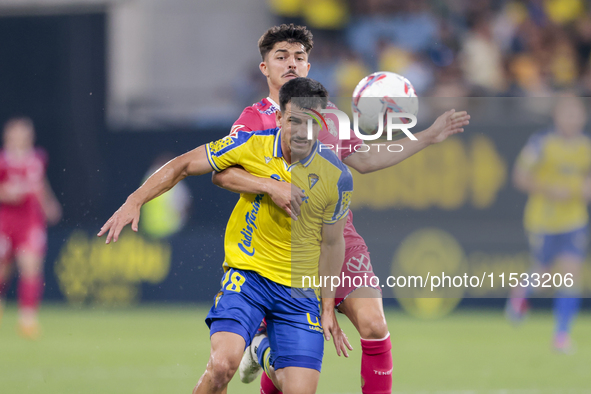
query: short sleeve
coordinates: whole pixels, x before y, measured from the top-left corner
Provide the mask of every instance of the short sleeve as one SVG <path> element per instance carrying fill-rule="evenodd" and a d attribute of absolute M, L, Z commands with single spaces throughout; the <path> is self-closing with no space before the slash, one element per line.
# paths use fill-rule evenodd
<path fill-rule="evenodd" d="M 253 134 L 249 132 L 239 131 L 235 137 L 231 136 L 227 136 L 221 139 L 206 144 L 206 152 L 207 158 L 214 171 L 219 172 L 231 166 L 240 165 L 241 158 L 243 153 L 249 151 L 249 142 L 250 138 Z"/>
<path fill-rule="evenodd" d="M 346 168 L 342 173 L 336 185 L 332 187 L 330 203 L 325 210 L 323 218 L 323 222 L 327 224 L 333 224 L 348 215 L 348 214 L 353 192 L 353 181 L 351 173 Z"/>
<path fill-rule="evenodd" d="M 44 171 L 47 171 L 47 169 L 49 161 L 49 157 L 47 153 L 44 149 L 40 148 L 36 148 L 35 151 L 35 155 L 38 160 L 42 163 Z"/>

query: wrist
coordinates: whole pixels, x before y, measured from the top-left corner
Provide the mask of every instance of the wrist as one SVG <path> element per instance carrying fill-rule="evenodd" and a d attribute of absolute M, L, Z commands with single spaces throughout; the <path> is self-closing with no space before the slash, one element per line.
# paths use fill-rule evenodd
<path fill-rule="evenodd" d="M 270 182 L 277 182 L 271 178 L 262 178 L 261 188 L 261 192 L 264 194 L 266 194 L 271 195 L 273 190 L 273 184 Z"/>
<path fill-rule="evenodd" d="M 335 299 L 333 298 L 327 298 L 323 297 L 322 300 L 322 308 L 323 314 L 326 313 L 334 314 L 335 303 Z"/>
<path fill-rule="evenodd" d="M 432 145 L 436 143 L 437 133 L 436 135 L 433 131 L 433 126 L 429 126 L 428 128 L 416 134 L 415 136 L 417 139 L 416 143 L 417 142 L 421 143 L 422 142 L 427 146 Z"/>
<path fill-rule="evenodd" d="M 143 205 L 143 201 L 141 197 L 139 195 L 138 197 L 137 191 L 128 196 L 126 203 L 127 203 L 138 208 L 139 208 Z"/>

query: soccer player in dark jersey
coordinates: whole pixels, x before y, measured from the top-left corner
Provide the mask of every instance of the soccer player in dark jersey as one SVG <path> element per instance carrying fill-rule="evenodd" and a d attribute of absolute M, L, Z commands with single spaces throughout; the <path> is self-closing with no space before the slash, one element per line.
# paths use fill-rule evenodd
<path fill-rule="evenodd" d="M 2 302 L 10 282 L 14 262 L 16 262 L 19 274 L 18 288 L 19 316 L 18 323 L 19 333 L 29 339 L 39 338 L 40 332 L 37 314 L 43 290 L 43 264 L 46 248 L 46 225 L 56 223 L 61 218 L 61 208 L 50 187 L 45 175 L 47 162 L 47 156 L 43 150 L 34 148 L 34 129 L 32 121 L 27 118 L 13 118 L 4 125 L 3 149 L 0 153 L 0 319 L 2 312 Z"/>
<path fill-rule="evenodd" d="M 362 287 L 358 288 L 352 285 L 356 276 L 367 276 L 367 281 L 360 283 L 369 283 L 374 275 L 367 246 L 353 226 L 352 212 L 349 214 L 344 232 L 346 246 L 343 274 L 351 278 L 351 283 L 337 289 L 336 302 L 338 309 L 347 316 L 361 335 L 362 360 L 361 371 L 363 394 L 390 393 L 392 385 L 392 362 L 390 337 L 383 310 L 380 288 Z M 258 45 L 262 60 L 259 66 L 261 72 L 268 80 L 269 96 L 244 110 L 231 129 L 230 135 L 246 131 L 267 129 L 275 127 L 275 114 L 278 110 L 278 93 L 283 84 L 294 78 L 307 76 L 310 66 L 308 57 L 313 45 L 311 32 L 305 27 L 291 25 L 272 26 L 260 39 Z M 469 122 L 469 115 L 465 112 L 456 112 L 452 110 L 440 116 L 431 127 L 415 135 L 419 141 L 412 141 L 407 138 L 396 142 L 404 147 L 403 152 L 393 153 L 384 148 L 379 151 L 355 152 L 355 146 L 364 143 L 353 134 L 351 140 L 339 140 L 335 126 L 338 122 L 332 116 L 326 116 L 327 127 L 320 130 L 319 141 L 333 149 L 344 163 L 361 173 L 368 173 L 392 166 L 407 158 L 431 144 L 441 142 L 451 135 L 461 132 Z M 298 215 L 302 196 L 292 196 L 289 185 L 256 177 L 239 168 L 229 168 L 213 175 L 213 183 L 232 191 L 242 193 L 267 193 L 275 203 L 294 216 Z M 245 354 L 245 359 L 241 368 L 241 378 L 246 382 L 252 381 L 260 369 L 255 364 L 258 350 L 253 347 Z M 261 392 L 269 394 L 278 392 L 267 375 L 263 373 L 261 381 Z M 334 104 L 329 103 L 327 108 L 337 109 Z"/>

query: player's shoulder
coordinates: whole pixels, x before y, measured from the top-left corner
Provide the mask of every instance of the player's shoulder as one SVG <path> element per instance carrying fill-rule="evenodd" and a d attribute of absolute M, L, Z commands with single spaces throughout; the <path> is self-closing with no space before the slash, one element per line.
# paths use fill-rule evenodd
<path fill-rule="evenodd" d="M 526 145 L 529 149 L 533 149 L 537 151 L 541 151 L 544 145 L 557 137 L 557 134 L 553 128 L 549 128 L 533 133 L 528 139 Z"/>
<path fill-rule="evenodd" d="M 261 115 L 271 115 L 278 111 L 279 109 L 277 105 L 271 100 L 269 98 L 265 98 L 249 107 L 253 112 L 257 111 L 256 112 Z"/>
<path fill-rule="evenodd" d="M 317 153 L 319 160 L 323 160 L 326 164 L 340 172 L 342 177 L 349 178 L 347 177 L 353 178 L 349 169 L 339 158 L 335 152 L 325 145 L 318 143 L 317 149 Z"/>
<path fill-rule="evenodd" d="M 250 131 L 266 129 L 271 125 L 269 120 L 270 118 L 274 119 L 274 115 L 279 109 L 270 99 L 266 98 L 249 106 L 244 109 L 238 119 L 234 123 L 231 130 L 230 135 L 234 135 L 239 131 Z"/>
<path fill-rule="evenodd" d="M 270 129 L 249 131 L 243 131 L 239 130 L 221 139 L 208 143 L 208 148 L 212 154 L 221 155 L 231 150 L 245 145 L 267 140 L 272 141 L 279 131 L 279 127 Z"/>
<path fill-rule="evenodd" d="M 38 160 L 45 164 L 48 160 L 48 154 L 46 150 L 40 147 L 36 147 L 34 150 L 34 152 L 33 156 Z"/>

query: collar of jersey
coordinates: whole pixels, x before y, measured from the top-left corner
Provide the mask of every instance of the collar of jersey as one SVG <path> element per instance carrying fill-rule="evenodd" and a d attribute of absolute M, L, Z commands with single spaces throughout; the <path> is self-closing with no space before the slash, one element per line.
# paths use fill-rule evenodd
<path fill-rule="evenodd" d="M 311 163 L 315 156 L 318 149 L 318 139 L 312 147 L 311 152 L 307 157 L 302 160 L 296 162 L 289 165 L 283 160 L 287 170 L 290 171 L 295 165 L 302 164 L 305 168 Z M 282 158 L 283 156 L 281 145 L 281 139 L 280 135 L 281 133 L 281 129 L 279 129 L 275 136 L 273 155 L 275 157 Z"/>
<path fill-rule="evenodd" d="M 271 96 L 268 96 L 267 99 L 276 110 L 279 110 L 280 107 L 279 106 L 276 102 L 269 97 Z"/>

